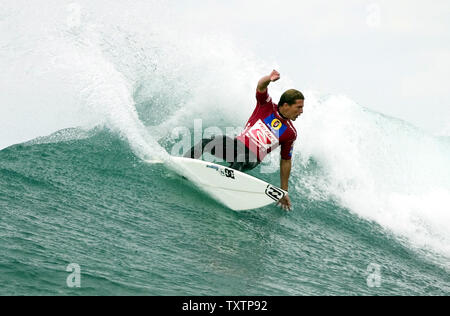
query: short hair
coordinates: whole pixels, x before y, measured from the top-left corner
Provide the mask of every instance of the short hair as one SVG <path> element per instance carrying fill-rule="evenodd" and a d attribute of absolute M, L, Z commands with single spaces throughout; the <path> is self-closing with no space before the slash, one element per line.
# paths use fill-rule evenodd
<path fill-rule="evenodd" d="M 283 103 L 288 103 L 288 105 L 291 105 L 295 103 L 297 99 L 298 100 L 304 100 L 304 95 L 299 91 L 295 89 L 290 89 L 286 91 L 281 95 L 280 100 L 278 104 L 278 108 L 279 107 L 285 104 Z"/>

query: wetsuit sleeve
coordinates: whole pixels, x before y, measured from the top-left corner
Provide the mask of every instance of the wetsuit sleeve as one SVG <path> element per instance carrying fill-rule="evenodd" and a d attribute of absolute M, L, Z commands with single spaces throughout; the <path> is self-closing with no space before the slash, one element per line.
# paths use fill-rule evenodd
<path fill-rule="evenodd" d="M 268 104 L 272 104 L 272 99 L 269 95 L 268 93 L 268 89 L 266 89 L 264 93 L 263 91 L 262 93 L 257 90 L 256 89 L 256 94 L 257 106 L 264 106 Z"/>
<path fill-rule="evenodd" d="M 281 143 L 281 158 L 285 160 L 291 160 L 293 151 L 293 148 L 295 140 L 290 140 L 283 143 Z"/>

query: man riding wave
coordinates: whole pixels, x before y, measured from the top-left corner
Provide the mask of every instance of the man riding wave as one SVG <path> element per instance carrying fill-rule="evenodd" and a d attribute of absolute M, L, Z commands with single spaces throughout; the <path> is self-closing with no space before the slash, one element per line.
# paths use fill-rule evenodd
<path fill-rule="evenodd" d="M 288 185 L 292 164 L 292 155 L 294 142 L 297 138 L 297 132 L 292 123 L 303 113 L 304 97 L 300 91 L 293 89 L 288 90 L 283 93 L 278 104 L 274 103 L 268 93 L 269 84 L 280 79 L 280 73 L 274 69 L 270 74 L 260 79 L 257 86 L 256 95 L 257 104 L 242 133 L 233 139 L 226 136 L 209 139 L 204 139 L 186 153 L 185 157 L 199 159 L 203 152 L 208 152 L 228 162 L 231 168 L 242 171 L 247 171 L 256 167 L 264 158 L 268 154 L 277 147 L 281 145 L 280 174 L 280 186 L 283 190 L 288 191 Z M 288 194 L 277 203 L 285 210 L 291 210 L 292 205 Z"/>

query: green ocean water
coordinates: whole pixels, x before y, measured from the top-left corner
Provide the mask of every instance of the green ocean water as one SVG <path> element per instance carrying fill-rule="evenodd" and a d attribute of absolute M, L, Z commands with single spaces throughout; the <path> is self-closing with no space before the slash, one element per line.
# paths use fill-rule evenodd
<path fill-rule="evenodd" d="M 107 130 L 100 130 L 85 139 L 51 143 L 15 145 L 0 151 L 0 295 L 448 295 L 450 280 L 448 272 L 407 247 L 379 225 L 362 219 L 331 201 L 314 202 L 299 194 L 292 194 L 294 211 L 288 214 L 273 206 L 239 213 L 227 209 L 188 185 L 185 180 L 160 165 L 150 165 L 137 158 L 122 139 Z M 68 288 L 67 279 L 71 273 L 65 270 L 71 262 L 80 265 L 80 288 Z M 375 280 L 370 265 L 378 265 L 379 275 Z M 278 174 L 272 174 L 264 178 L 276 184 Z"/>

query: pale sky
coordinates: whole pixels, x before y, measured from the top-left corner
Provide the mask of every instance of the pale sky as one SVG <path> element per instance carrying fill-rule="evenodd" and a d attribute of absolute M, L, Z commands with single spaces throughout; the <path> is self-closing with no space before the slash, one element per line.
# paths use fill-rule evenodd
<path fill-rule="evenodd" d="M 450 0 L 421 1 L 353 0 L 331 1 L 275 0 L 159 0 L 140 0 L 113 2 L 102 0 L 90 1 L 48 0 L 40 4 L 25 6 L 16 2 L 4 2 L 0 14 L 0 67 L 0 82 L 3 88 L 0 92 L 0 148 L 54 132 L 63 128 L 78 126 L 85 121 L 77 112 L 78 94 L 61 83 L 58 74 L 52 74 L 41 57 L 53 54 L 51 39 L 41 40 L 47 33 L 47 28 L 54 29 L 56 25 L 67 20 L 68 4 L 81 3 L 82 10 L 97 24 L 105 20 L 118 27 L 138 28 L 137 32 L 145 40 L 152 41 L 144 24 L 133 20 L 152 20 L 151 13 L 159 17 L 152 25 L 166 29 L 171 27 L 196 36 L 214 36 L 226 38 L 239 50 L 238 56 L 252 56 L 268 65 L 267 73 L 275 68 L 299 90 L 313 90 L 329 94 L 343 94 L 363 106 L 407 121 L 434 134 L 450 134 Z M 102 16 L 112 11 L 119 14 L 106 19 Z M 181 38 L 180 46 L 191 37 Z M 8 15 L 19 17 L 8 22 Z M 39 6 L 39 17 L 34 13 Z M 112 27 L 111 35 L 117 31 Z"/>
<path fill-rule="evenodd" d="M 358 103 L 380 112 L 406 120 L 433 133 L 440 134 L 447 130 L 450 135 L 450 43 L 450 1 L 444 0 L 423 1 L 387 0 L 304 1 L 294 0 L 222 1 L 218 0 L 202 1 L 189 0 L 185 1 L 172 1 L 174 10 L 180 13 L 191 28 L 198 28 L 200 32 L 214 32 L 227 34 L 239 45 L 252 51 L 255 55 L 279 68 L 280 72 L 294 81 L 300 88 L 308 88 L 327 93 L 344 94 Z"/>

